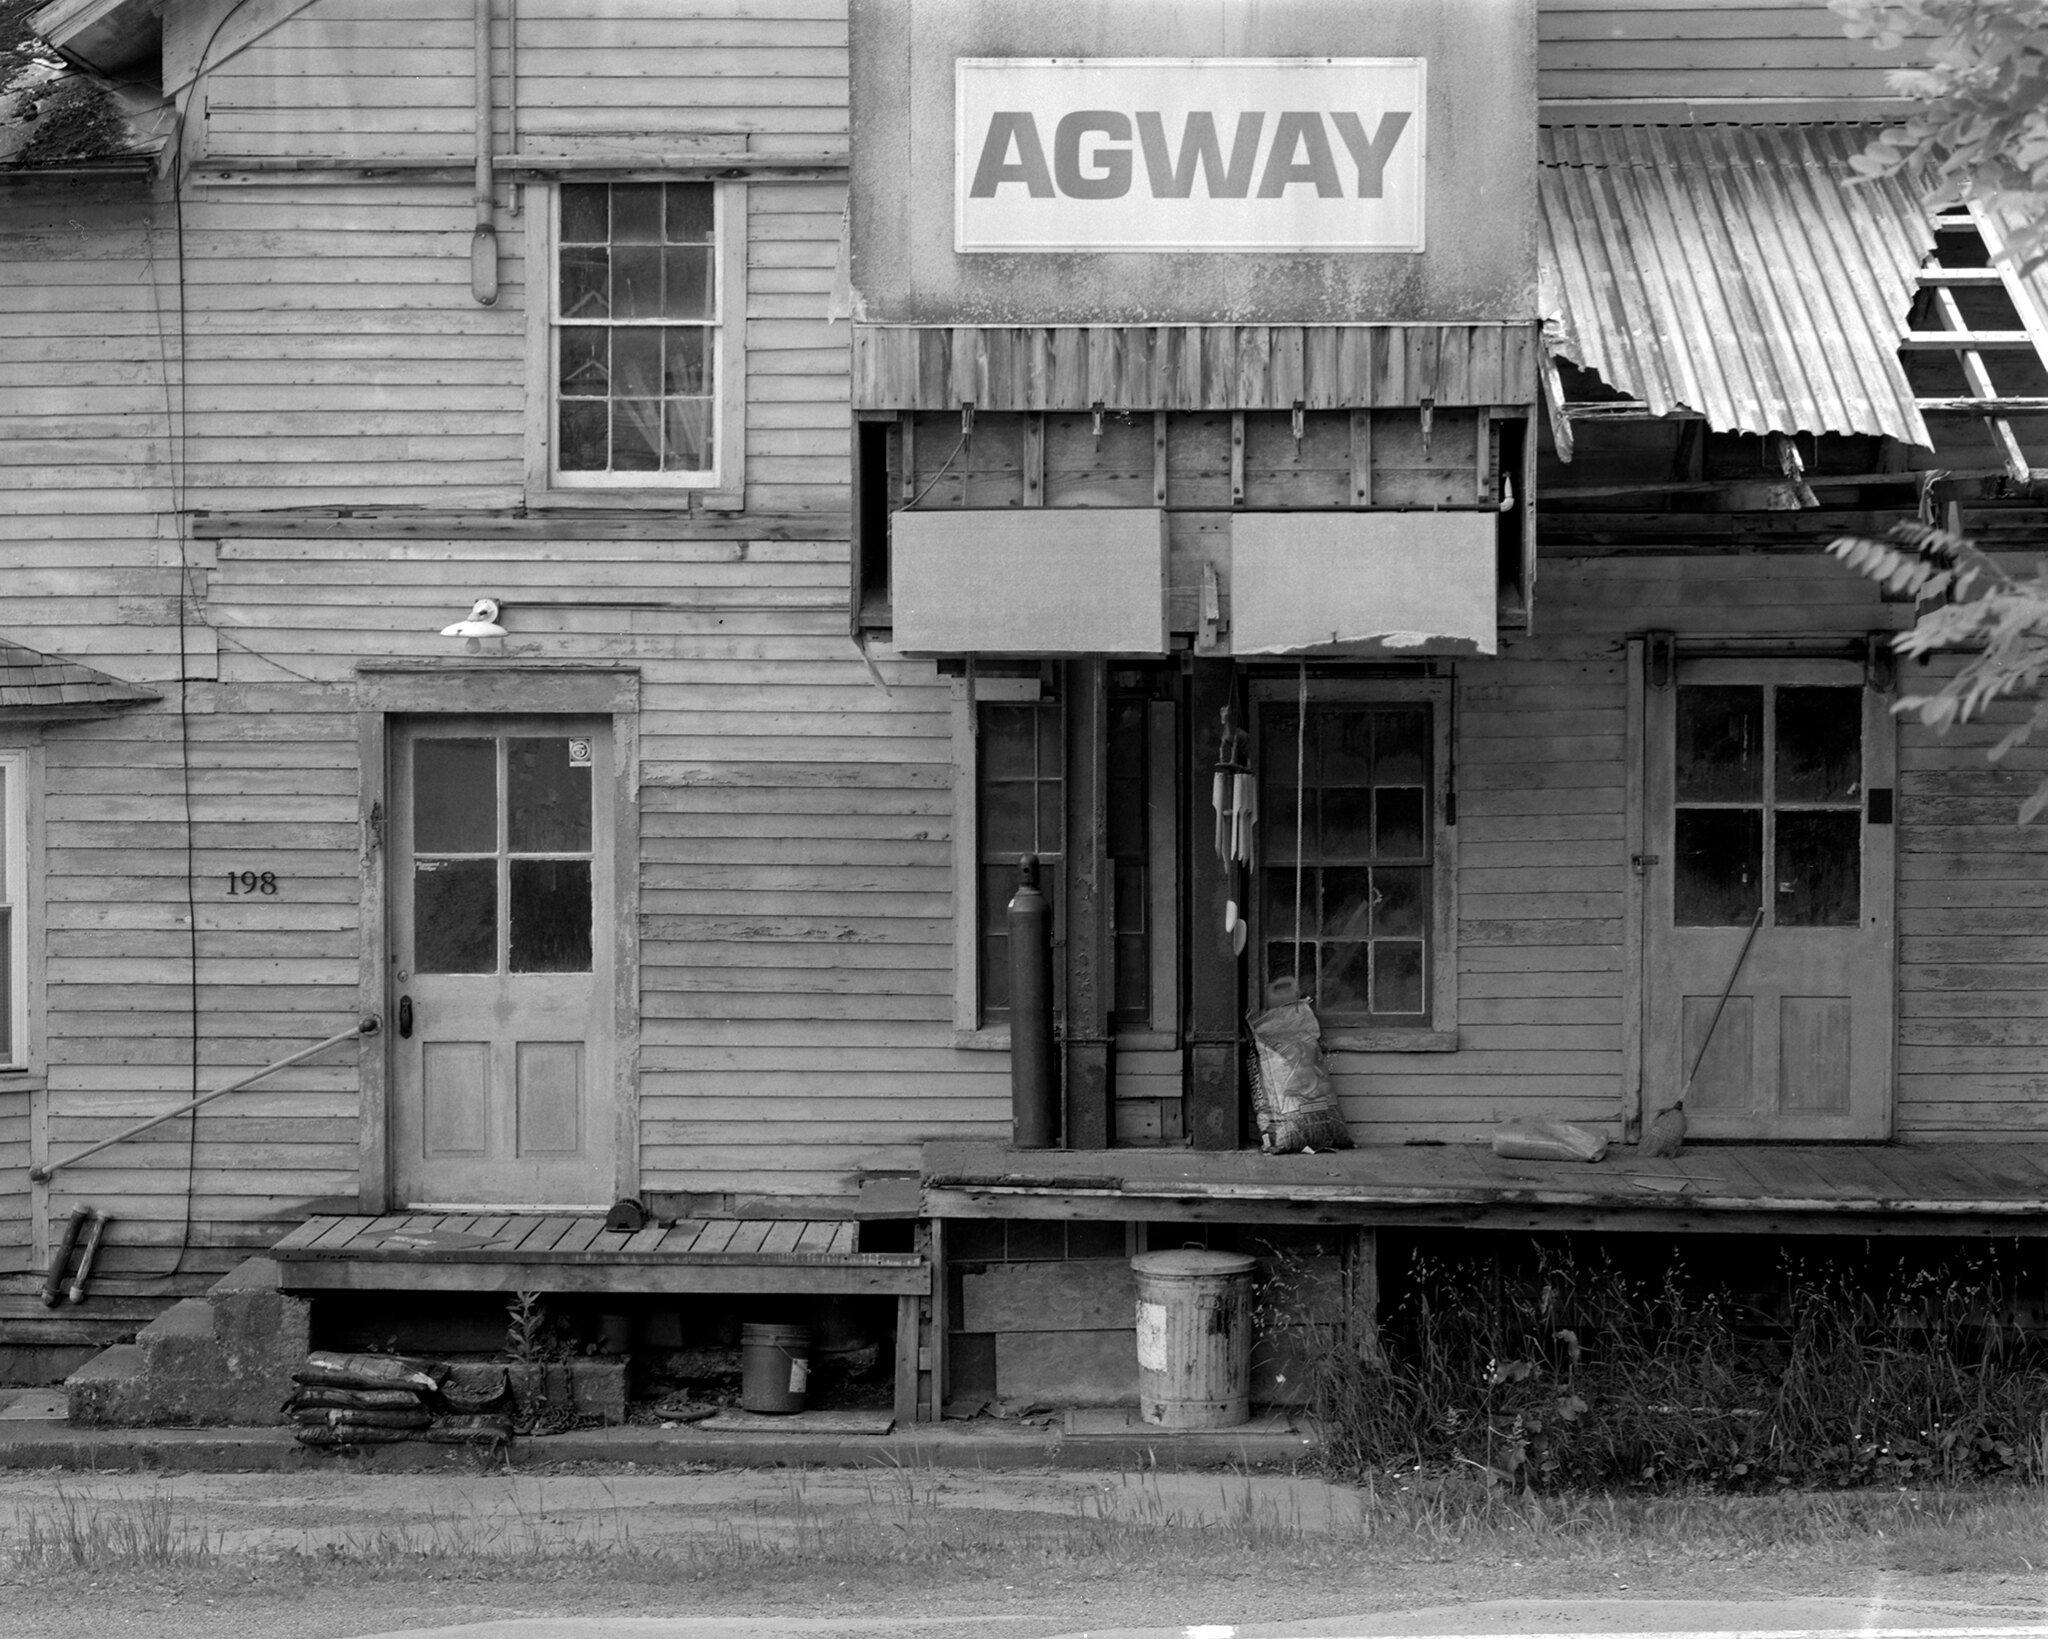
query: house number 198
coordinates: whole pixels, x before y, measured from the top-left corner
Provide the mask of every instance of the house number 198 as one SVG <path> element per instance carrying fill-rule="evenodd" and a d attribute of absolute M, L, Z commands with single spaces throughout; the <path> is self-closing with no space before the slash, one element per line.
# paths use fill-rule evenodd
<path fill-rule="evenodd" d="M 230 896 L 255 894 L 274 895 L 278 892 L 276 873 L 269 871 L 257 872 L 245 870 L 226 874 Z"/>

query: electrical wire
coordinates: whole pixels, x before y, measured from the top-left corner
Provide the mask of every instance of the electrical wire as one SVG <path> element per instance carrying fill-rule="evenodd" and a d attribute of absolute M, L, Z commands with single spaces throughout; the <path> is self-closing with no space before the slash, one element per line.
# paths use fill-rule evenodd
<path fill-rule="evenodd" d="M 183 212 L 185 115 L 181 110 L 171 130 L 169 175 L 175 253 L 174 280 L 178 298 L 176 415 L 169 414 L 172 396 L 158 287 L 152 268 L 152 293 L 158 321 L 159 347 L 167 415 L 166 442 L 173 531 L 178 547 L 178 713 L 188 944 L 188 1054 L 190 1097 L 199 1097 L 201 1067 L 200 970 L 190 702 L 189 613 L 199 604 L 193 595 L 188 516 L 189 332 L 186 226 Z M 196 1172 L 196 1145 L 199 1111 L 188 1114 L 180 1231 L 177 1252 L 169 1268 L 145 1277 L 174 1282 L 182 1273 L 191 1248 Z M 196 94 L 209 65 L 207 60 L 225 27 L 249 1 L 238 0 L 221 15 L 196 60 L 188 99 Z"/>
<path fill-rule="evenodd" d="M 904 505 L 906 510 L 917 506 L 933 489 L 965 447 L 971 435 L 963 432 L 952 451 L 942 463 L 926 486 Z"/>

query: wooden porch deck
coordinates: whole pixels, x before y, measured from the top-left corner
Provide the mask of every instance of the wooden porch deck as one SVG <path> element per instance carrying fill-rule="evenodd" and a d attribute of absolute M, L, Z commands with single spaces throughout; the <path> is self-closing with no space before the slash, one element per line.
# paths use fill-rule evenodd
<path fill-rule="evenodd" d="M 918 1253 L 863 1253 L 856 1250 L 857 1224 L 848 1220 L 687 1220 L 626 1232 L 605 1230 L 603 1214 L 470 1217 L 441 1214 L 313 1217 L 275 1244 L 269 1254 L 284 1267 L 284 1285 L 294 1291 L 417 1290 L 654 1294 L 749 1292 L 920 1295 L 930 1292 L 929 1265 Z"/>
<path fill-rule="evenodd" d="M 477 1216 L 402 1213 L 382 1216 L 315 1216 L 272 1246 L 284 1290 L 300 1293 L 380 1291 L 539 1292 L 597 1295 L 771 1294 L 776 1295 L 883 1295 L 897 1299 L 894 1412 L 901 1425 L 917 1420 L 920 1396 L 920 1300 L 931 1292 L 931 1268 L 921 1253 L 865 1253 L 857 1250 L 858 1225 L 848 1220 L 686 1220 L 630 1232 L 606 1230 L 604 1214 Z"/>
<path fill-rule="evenodd" d="M 1067 1218 L 1689 1232 L 2048 1236 L 2048 1143 L 1888 1145 L 1699 1145 L 1670 1160 L 1647 1159 L 1621 1147 L 1597 1164 L 1504 1160 L 1480 1145 L 1378 1146 L 1309 1156 L 1181 1150 L 1023 1151 L 988 1143 L 934 1142 L 923 1147 L 922 1180 L 925 1211 L 934 1218 Z"/>

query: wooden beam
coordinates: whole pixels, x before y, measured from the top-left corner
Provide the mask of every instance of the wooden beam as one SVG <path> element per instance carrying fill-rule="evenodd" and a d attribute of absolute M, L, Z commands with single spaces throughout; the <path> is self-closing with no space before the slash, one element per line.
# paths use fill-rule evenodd
<path fill-rule="evenodd" d="M 1190 758 L 1185 827 L 1189 922 L 1184 942 L 1188 964 L 1188 1063 L 1185 1113 L 1188 1136 L 1196 1151 L 1234 1151 L 1240 1146 L 1242 1127 L 1239 1062 L 1240 966 L 1223 927 L 1229 892 L 1229 869 L 1212 844 L 1216 821 L 1210 805 L 1211 772 L 1220 755 L 1221 712 L 1234 698 L 1234 669 L 1231 660 L 1193 659 L 1188 688 Z"/>
<path fill-rule="evenodd" d="M 538 1261 L 395 1263 L 372 1259 L 296 1261 L 280 1265 L 283 1291 L 452 1291 L 505 1292 L 527 1290 L 569 1294 L 693 1294 L 900 1295 L 925 1293 L 929 1285 L 929 1268 L 856 1268 L 820 1263 L 745 1267 L 714 1263 L 630 1262 L 605 1257 L 592 1262 Z"/>
<path fill-rule="evenodd" d="M 839 540 L 851 533 L 849 512 L 806 514 L 691 514 L 590 510 L 533 513 L 399 509 L 357 511 L 205 512 L 193 514 L 192 529 L 195 539 L 334 540 L 494 539 L 557 542 L 585 540 L 683 541 L 698 540 Z M 906 427 L 906 472 L 909 467 Z"/>
<path fill-rule="evenodd" d="M 1112 1045 L 1109 1029 L 1114 941 L 1110 923 L 1113 875 L 1107 853 L 1106 809 L 1107 665 L 1097 658 L 1067 663 L 1066 837 L 1064 841 L 1065 911 L 1065 1148 L 1085 1150 L 1108 1149 L 1114 1133 Z"/>
<path fill-rule="evenodd" d="M 1372 443 L 1373 415 L 1371 411 L 1354 409 L 1350 414 L 1350 448 L 1351 502 L 1354 507 L 1370 507 L 1373 499 Z"/>
<path fill-rule="evenodd" d="M 1644 983 L 1646 872 L 1655 866 L 1644 856 L 1646 821 L 1644 788 L 1646 741 L 1644 638 L 1631 636 L 1626 643 L 1624 679 L 1625 701 L 1624 781 L 1625 841 L 1631 867 L 1624 881 L 1622 984 L 1622 1074 L 1621 1107 L 1622 1136 L 1632 1140 L 1640 1133 L 1642 1113 L 1642 1076 L 1645 988 Z"/>
<path fill-rule="evenodd" d="M 2033 351 L 2036 345 L 2033 336 L 2027 331 L 1973 331 L 1960 328 L 1952 331 L 1930 332 L 1911 332 L 1901 338 L 1899 350 L 1911 352 L 1941 352 L 1967 349 L 1980 350 L 1984 349 Z"/>
<path fill-rule="evenodd" d="M 920 1299 L 917 1294 L 903 1293 L 898 1297 L 894 1375 L 894 1415 L 899 1430 L 906 1430 L 919 1420 Z M 936 1413 L 930 1420 L 937 1421 Z"/>
<path fill-rule="evenodd" d="M 1047 1192 L 1020 1198 L 976 1189 L 934 1189 L 927 1193 L 931 1212 L 949 1219 L 1002 1219 L 1370 1226 L 1378 1228 L 1461 1228 L 1537 1232 L 1569 1230 L 1645 1233 L 1726 1233 L 1778 1235 L 1940 1236 L 2048 1239 L 2048 1215 L 2037 1210 L 1990 1213 L 1903 1211 L 1886 1207 L 1848 1212 L 1840 1202 L 1808 1203 L 1800 1208 L 1760 1206 L 1704 1211 L 1696 1200 L 1680 1208 L 1647 1203 L 1640 1206 L 1534 1205 L 1519 1202 L 1398 1204 L 1316 1199 L 1098 1194 Z"/>
<path fill-rule="evenodd" d="M 2026 482 L 2031 465 L 2003 413 L 1986 413 L 1985 424 L 2004 457 L 2008 471 L 2017 481 Z M 1994 399 L 2000 395 L 1979 352 L 1973 346 L 1957 347 L 1966 379 L 1973 394 L 1981 398 Z M 1946 331 L 1966 335 L 1967 329 L 1953 291 L 1946 287 L 1936 287 L 1933 301 Z"/>

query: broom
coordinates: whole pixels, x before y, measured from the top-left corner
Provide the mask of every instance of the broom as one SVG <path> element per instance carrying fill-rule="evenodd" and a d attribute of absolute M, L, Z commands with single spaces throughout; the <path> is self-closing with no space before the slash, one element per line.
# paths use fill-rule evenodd
<path fill-rule="evenodd" d="M 1684 1101 L 1707 1053 L 1715 1029 L 1728 1001 L 1765 914 L 1765 906 L 1759 904 L 1739 953 L 1676 1102 L 1656 1116 L 1645 1130 L 1638 1147 L 1639 1155 L 1656 1158 L 1672 1158 L 1679 1153 L 1686 1135 L 1687 1124 L 1684 1109 Z"/>

